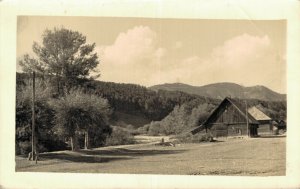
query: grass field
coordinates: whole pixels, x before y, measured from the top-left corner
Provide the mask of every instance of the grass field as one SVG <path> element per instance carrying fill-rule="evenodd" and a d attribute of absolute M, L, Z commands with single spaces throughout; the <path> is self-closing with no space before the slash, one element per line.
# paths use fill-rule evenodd
<path fill-rule="evenodd" d="M 281 136 L 276 137 L 255 138 L 245 139 L 228 139 L 211 143 L 191 144 L 179 144 L 174 147 L 160 146 L 156 146 L 152 144 L 143 144 L 113 147 L 107 147 L 90 150 L 82 150 L 78 152 L 63 151 L 59 152 L 45 153 L 40 155 L 41 159 L 36 165 L 34 162 L 29 162 L 26 158 L 17 156 L 16 159 L 16 171 L 47 172 L 69 172 L 92 173 L 122 173 L 145 174 L 171 174 L 194 175 L 248 175 L 252 176 L 285 175 L 286 149 L 286 138 Z"/>

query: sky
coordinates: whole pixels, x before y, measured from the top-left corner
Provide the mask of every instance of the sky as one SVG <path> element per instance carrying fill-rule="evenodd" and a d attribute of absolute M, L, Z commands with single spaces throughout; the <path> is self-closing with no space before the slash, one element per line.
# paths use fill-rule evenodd
<path fill-rule="evenodd" d="M 87 43 L 96 43 L 95 51 L 99 54 L 100 63 L 97 68 L 101 75 L 99 80 L 123 83 L 133 83 L 148 87 L 153 85 L 178 82 L 198 86 L 221 82 L 233 82 L 245 86 L 263 85 L 279 93 L 286 93 L 286 20 L 219 20 L 185 19 L 137 18 L 95 17 L 63 17 L 19 16 L 17 31 L 17 63 L 24 54 L 28 53 L 34 56 L 32 52 L 32 45 L 34 41 L 41 43 L 44 30 L 62 27 L 80 32 L 87 37 Z M 17 71 L 21 71 L 21 67 L 17 64 Z"/>

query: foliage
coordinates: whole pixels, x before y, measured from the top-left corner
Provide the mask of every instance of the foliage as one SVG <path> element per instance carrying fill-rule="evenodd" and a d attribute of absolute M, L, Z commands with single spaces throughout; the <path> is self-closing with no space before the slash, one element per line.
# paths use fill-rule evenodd
<path fill-rule="evenodd" d="M 50 103 L 55 111 L 55 121 L 56 129 L 57 133 L 61 136 L 68 137 L 75 137 L 81 132 L 89 132 L 94 131 L 99 129 L 102 131 L 109 131 L 108 126 L 109 115 L 111 114 L 110 108 L 107 100 L 92 94 L 88 94 L 79 89 L 73 89 L 64 96 L 58 99 L 51 99 Z"/>
<path fill-rule="evenodd" d="M 44 75 L 50 75 L 56 77 L 58 87 L 67 87 L 68 91 L 75 83 L 77 78 L 87 78 L 92 73 L 97 71 L 95 69 L 99 63 L 97 53 L 94 53 L 95 43 L 91 44 L 86 44 L 86 37 L 79 32 L 66 29 L 63 28 L 59 29 L 55 28 L 52 30 L 45 30 L 43 36 L 42 45 L 35 42 L 32 47 L 33 52 L 35 53 L 35 57 L 30 57 L 27 53 L 19 63 L 22 67 L 24 72 L 31 73 L 33 70 Z"/>
<path fill-rule="evenodd" d="M 140 126 L 137 130 L 138 133 L 143 135 L 148 133 L 149 131 L 149 129 L 150 125 L 148 124 L 146 125 L 145 125 L 141 127 Z"/>
<path fill-rule="evenodd" d="M 266 103 L 264 102 L 260 102 L 257 106 L 259 109 L 265 113 L 270 117 L 275 120 L 282 120 L 286 119 L 287 112 L 286 111 L 286 102 L 280 101 L 282 102 L 270 102 Z"/>
<path fill-rule="evenodd" d="M 112 119 L 117 116 L 113 116 L 115 112 L 122 112 L 135 115 L 146 118 L 149 120 L 157 121 L 161 120 L 169 114 L 173 110 L 176 105 L 181 105 L 187 102 L 194 101 L 201 103 L 208 103 L 216 105 L 219 103 L 219 100 L 201 97 L 201 96 L 187 94 L 182 92 L 174 91 L 167 91 L 159 90 L 158 92 L 152 91 L 142 86 L 131 84 L 122 84 L 109 82 L 105 82 L 93 80 L 77 79 L 76 84 L 72 87 L 79 87 L 86 93 L 93 93 L 108 100 L 108 101 L 113 111 Z M 17 83 L 22 83 L 23 81 L 28 79 L 28 74 L 23 74 L 17 73 Z M 52 97 L 55 90 L 55 86 L 52 86 Z M 50 82 L 49 86 L 54 84 Z M 38 77 L 43 77 L 39 75 Z"/>
<path fill-rule="evenodd" d="M 112 134 L 107 138 L 106 145 L 110 146 L 114 145 L 118 145 L 133 144 L 135 142 L 133 136 L 134 135 L 131 135 L 129 131 L 121 127 L 114 126 Z"/>
<path fill-rule="evenodd" d="M 203 103 L 207 103 L 218 104 L 219 100 L 212 99 L 177 91 L 168 91 L 160 90 L 156 92 L 148 89 L 142 86 L 131 84 L 123 84 L 110 82 L 92 81 L 88 81 L 81 84 L 81 86 L 87 91 L 92 91 L 96 94 L 105 98 L 108 100 L 112 108 L 116 111 L 125 112 L 137 115 L 143 115 L 149 119 L 154 121 L 158 121 L 162 119 L 168 115 L 173 110 L 176 105 L 181 105 L 187 102 L 193 101 L 197 101 Z"/>
<path fill-rule="evenodd" d="M 149 126 L 148 134 L 154 136 L 158 136 L 159 134 L 163 134 L 164 131 L 159 122 L 160 121 L 152 121 Z"/>
<path fill-rule="evenodd" d="M 90 142 L 91 147 L 96 147 L 103 146 L 107 137 L 111 132 L 108 122 L 110 111 L 107 100 L 91 94 L 85 94 L 80 90 L 71 90 L 69 95 L 59 98 L 53 98 L 51 88 L 48 83 L 48 81 L 37 78 L 36 83 L 36 101 L 35 105 L 36 115 L 36 121 L 38 137 L 38 148 L 40 152 L 45 151 L 63 150 L 67 149 L 67 145 L 65 142 L 65 137 L 70 136 L 70 132 L 74 134 L 78 131 L 89 130 Z M 25 153 L 31 150 L 31 145 L 29 145 L 31 138 L 31 121 L 32 112 L 31 108 L 32 102 L 32 88 L 30 80 L 23 79 L 24 82 L 18 82 L 16 94 L 16 154 Z M 66 126 L 66 121 L 70 121 L 69 117 L 64 117 L 71 113 L 75 114 L 73 118 L 71 118 L 74 124 L 69 124 L 70 128 L 63 127 L 61 126 Z"/>
<path fill-rule="evenodd" d="M 89 136 L 90 140 L 89 139 L 90 145 L 90 147 L 93 148 L 97 147 L 104 146 L 106 145 L 106 141 L 107 137 L 109 137 L 112 133 L 112 128 L 106 123 L 102 123 L 106 125 L 104 125 L 101 127 L 93 126 L 95 127 L 90 128 L 89 132 Z"/>
<path fill-rule="evenodd" d="M 36 100 L 35 107 L 37 131 L 38 144 L 38 148 L 40 152 L 45 151 L 49 151 L 66 149 L 66 145 L 57 134 L 53 131 L 54 123 L 54 112 L 47 102 L 49 95 L 49 88 L 46 88 L 47 84 L 40 80 L 36 80 Z M 29 82 L 24 82 L 23 85 L 17 87 L 16 96 L 16 154 L 21 154 L 28 153 L 31 149 L 31 135 L 32 131 L 31 129 L 32 117 L 32 112 L 31 108 L 32 102 L 32 87 Z"/>
<path fill-rule="evenodd" d="M 31 142 L 29 141 L 20 141 L 16 142 L 16 153 L 17 155 L 21 154 L 23 155 L 28 154 L 31 150 Z"/>
<path fill-rule="evenodd" d="M 201 101 L 194 100 L 186 103 L 180 106 L 176 106 L 172 112 L 162 120 L 161 121 L 153 122 L 149 125 L 149 129 L 148 134 L 151 135 L 166 134 L 164 135 L 179 134 L 190 128 L 200 125 L 208 116 L 209 114 L 215 106 L 211 104 L 203 103 L 202 105 Z"/>
<path fill-rule="evenodd" d="M 140 133 L 138 131 L 133 125 L 129 124 L 130 125 L 125 125 L 127 126 L 123 128 L 130 133 L 132 135 L 137 135 Z"/>

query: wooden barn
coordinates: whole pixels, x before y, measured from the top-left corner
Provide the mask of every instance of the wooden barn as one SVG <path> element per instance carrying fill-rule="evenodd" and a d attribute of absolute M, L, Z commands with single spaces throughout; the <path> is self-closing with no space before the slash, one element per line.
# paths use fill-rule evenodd
<path fill-rule="evenodd" d="M 272 133 L 272 119 L 263 112 L 258 108 L 254 106 L 248 109 L 248 113 L 256 120 L 259 122 L 258 134 L 268 134 Z"/>
<path fill-rule="evenodd" d="M 231 136 L 248 135 L 251 137 L 257 136 L 257 130 L 259 126 L 259 122 L 250 114 L 246 110 L 246 104 L 242 102 L 239 102 L 233 99 L 226 97 L 219 105 L 217 108 L 213 110 L 211 114 L 203 124 L 196 128 L 191 131 L 192 134 L 195 134 L 199 132 L 207 133 L 211 133 L 215 137 L 224 137 Z"/>

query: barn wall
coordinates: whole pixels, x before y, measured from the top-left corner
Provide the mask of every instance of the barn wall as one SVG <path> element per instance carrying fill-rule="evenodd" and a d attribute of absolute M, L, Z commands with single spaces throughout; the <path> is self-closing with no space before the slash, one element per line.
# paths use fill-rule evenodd
<path fill-rule="evenodd" d="M 211 124 L 209 127 L 211 128 L 207 130 L 216 138 L 219 137 L 236 136 L 246 136 L 248 133 L 247 128 L 247 124 L 239 124 L 233 125 Z M 257 128 L 257 125 L 251 124 L 249 124 L 249 129 L 252 128 Z"/>
<path fill-rule="evenodd" d="M 236 125 L 230 125 L 228 128 L 229 136 L 234 136 L 243 135 L 247 135 L 247 124 L 240 124 Z"/>
<path fill-rule="evenodd" d="M 258 129 L 258 133 L 259 135 L 262 134 L 269 134 L 273 131 L 270 129 L 270 124 L 260 124 Z"/>
<path fill-rule="evenodd" d="M 212 124 L 210 127 L 209 132 L 215 137 L 219 137 L 236 136 L 247 135 L 247 125 L 245 124 L 232 125 L 228 125 Z"/>

